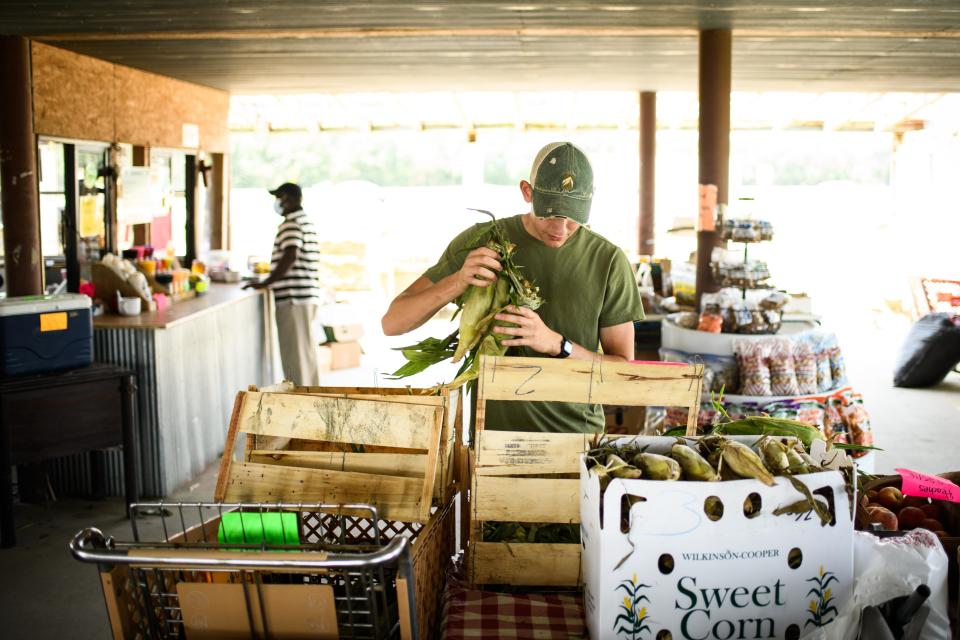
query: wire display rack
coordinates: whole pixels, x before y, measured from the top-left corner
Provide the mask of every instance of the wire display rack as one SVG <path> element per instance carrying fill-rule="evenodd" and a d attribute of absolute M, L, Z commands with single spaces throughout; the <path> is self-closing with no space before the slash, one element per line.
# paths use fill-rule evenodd
<path fill-rule="evenodd" d="M 95 528 L 82 529 L 70 542 L 71 552 L 77 560 L 98 565 L 114 637 L 126 638 L 300 638 L 406 639 L 419 637 L 411 541 L 424 525 L 383 521 L 374 506 L 362 504 L 165 503 L 131 504 L 132 541 L 118 541 Z M 159 526 L 152 536 L 137 519 L 159 514 Z"/>

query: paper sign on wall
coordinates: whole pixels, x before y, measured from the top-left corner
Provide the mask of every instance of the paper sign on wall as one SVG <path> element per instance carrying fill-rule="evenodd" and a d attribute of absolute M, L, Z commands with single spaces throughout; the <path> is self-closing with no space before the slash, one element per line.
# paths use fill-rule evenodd
<path fill-rule="evenodd" d="M 121 174 L 120 191 L 118 195 L 118 204 L 117 215 L 120 222 L 131 225 L 152 222 L 154 217 L 163 213 L 163 197 L 160 186 L 160 176 L 158 172 L 146 167 L 124 167 Z"/>
<path fill-rule="evenodd" d="M 80 236 L 86 238 L 98 236 L 104 234 L 104 221 L 99 204 L 98 196 L 94 195 L 83 195 L 79 197 L 79 218 Z"/>
<path fill-rule="evenodd" d="M 902 494 L 909 496 L 921 497 L 954 502 L 960 502 L 960 487 L 946 479 L 901 468 L 897 468 L 894 470 L 902 476 Z"/>
<path fill-rule="evenodd" d="M 715 217 L 717 208 L 718 188 L 716 185 L 708 184 L 707 185 L 701 184 L 699 187 L 699 205 L 698 230 L 703 231 L 711 231 L 715 230 Z"/>
<path fill-rule="evenodd" d="M 200 144 L 200 137 L 199 126 L 195 124 L 185 123 L 182 126 L 182 147 L 192 149 L 199 148 Z"/>

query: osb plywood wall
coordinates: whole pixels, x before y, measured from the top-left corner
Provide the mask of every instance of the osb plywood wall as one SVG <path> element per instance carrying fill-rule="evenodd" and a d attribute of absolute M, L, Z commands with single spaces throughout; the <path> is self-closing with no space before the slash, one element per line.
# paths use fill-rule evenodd
<path fill-rule="evenodd" d="M 230 95 L 224 92 L 137 70 L 115 64 L 115 96 L 116 140 L 153 147 L 182 147 L 183 123 L 199 126 L 200 148 L 213 152 L 227 151 L 227 121 Z"/>
<path fill-rule="evenodd" d="M 113 106 L 114 101 L 113 64 L 34 42 L 32 46 L 32 71 L 34 114 L 34 125 L 36 133 L 71 138 L 102 141 L 114 141 L 114 129 Z"/>
<path fill-rule="evenodd" d="M 112 141 L 155 147 L 184 148 L 183 124 L 196 125 L 199 129 L 199 148 L 212 152 L 227 152 L 227 122 L 230 96 L 225 92 L 184 82 L 103 61 L 39 43 L 32 42 L 32 62 L 35 129 L 38 134 L 89 140 Z"/>

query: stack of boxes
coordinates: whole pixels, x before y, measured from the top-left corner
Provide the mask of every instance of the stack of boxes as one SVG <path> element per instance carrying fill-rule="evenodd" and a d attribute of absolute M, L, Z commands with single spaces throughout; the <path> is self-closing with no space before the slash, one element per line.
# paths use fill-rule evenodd
<path fill-rule="evenodd" d="M 330 325 L 324 325 L 323 329 L 326 336 L 326 343 L 320 346 L 319 368 L 321 372 L 359 367 L 362 350 L 359 340 L 363 335 L 363 327 L 359 324 Z"/>

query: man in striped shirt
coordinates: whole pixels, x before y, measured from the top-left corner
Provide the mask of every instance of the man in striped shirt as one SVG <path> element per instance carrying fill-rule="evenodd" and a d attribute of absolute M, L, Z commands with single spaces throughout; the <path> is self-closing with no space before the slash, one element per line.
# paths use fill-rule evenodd
<path fill-rule="evenodd" d="M 270 287 L 274 293 L 279 346 L 285 378 L 299 385 L 319 386 L 318 351 L 321 336 L 316 327 L 320 297 L 320 290 L 318 274 L 319 252 L 317 237 L 312 223 L 302 207 L 302 190 L 297 184 L 285 183 L 268 193 L 275 196 L 274 211 L 283 217 L 274 242 L 270 276 L 262 282 L 252 285 L 256 288 Z"/>

